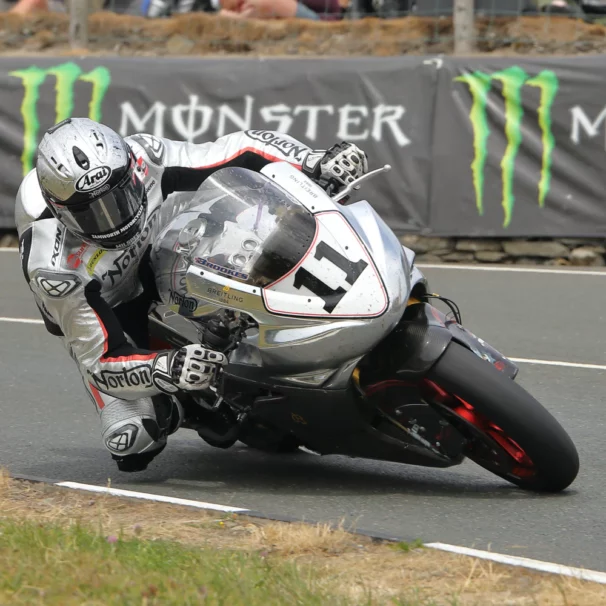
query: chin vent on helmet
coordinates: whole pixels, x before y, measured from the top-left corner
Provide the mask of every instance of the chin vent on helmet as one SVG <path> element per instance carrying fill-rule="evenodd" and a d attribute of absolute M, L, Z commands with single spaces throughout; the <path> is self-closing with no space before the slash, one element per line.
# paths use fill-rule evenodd
<path fill-rule="evenodd" d="M 90 168 L 90 162 L 88 158 L 85 153 L 76 146 L 75 145 L 72 149 L 75 161 L 82 169 L 87 170 Z"/>

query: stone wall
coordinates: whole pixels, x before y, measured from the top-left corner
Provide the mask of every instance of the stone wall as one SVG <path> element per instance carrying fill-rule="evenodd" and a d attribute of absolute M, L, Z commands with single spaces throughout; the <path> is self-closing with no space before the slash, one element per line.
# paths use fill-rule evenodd
<path fill-rule="evenodd" d="M 18 247 L 18 239 L 16 233 L 13 232 L 0 230 L 0 248 L 7 247 Z"/>
<path fill-rule="evenodd" d="M 606 266 L 606 239 L 576 239 L 572 238 L 552 239 L 506 239 L 464 239 L 407 235 L 399 238 L 403 244 L 417 253 L 417 263 L 489 263 L 570 266 Z"/>
<path fill-rule="evenodd" d="M 403 244 L 417 253 L 416 261 L 420 263 L 490 263 L 565 266 L 606 266 L 606 240 L 598 239 L 580 239 L 566 238 L 554 240 L 526 239 L 511 240 L 491 239 L 464 239 L 407 235 L 399 238 Z M 13 232 L 0 230 L 0 247 L 18 247 L 17 235 Z"/>

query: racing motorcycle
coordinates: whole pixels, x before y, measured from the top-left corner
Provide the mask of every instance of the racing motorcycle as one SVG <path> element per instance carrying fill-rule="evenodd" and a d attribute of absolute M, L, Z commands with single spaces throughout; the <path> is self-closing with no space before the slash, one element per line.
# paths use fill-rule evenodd
<path fill-rule="evenodd" d="M 333 197 L 287 162 L 268 164 L 260 173 L 232 167 L 219 170 L 194 192 L 175 193 L 169 208 L 178 209 L 153 244 L 150 259 L 161 302 L 150 311 L 150 334 L 153 348 L 179 347 L 195 342 L 226 353 L 229 363 L 217 372 L 210 389 L 179 396 L 185 415 L 184 427 L 196 430 L 207 443 L 225 449 L 240 441 L 255 449 L 283 453 L 303 448 L 322 455 L 340 455 L 443 468 L 460 464 L 466 458 L 523 489 L 557 492 L 569 486 L 578 474 L 579 460 L 575 446 L 563 428 L 542 405 L 514 381 L 519 369 L 507 358 L 463 326 L 457 304 L 430 291 L 427 280 L 414 264 L 414 252 L 404 247 L 367 201 L 350 202 L 351 196 L 365 181 L 389 170 L 389 164 L 364 176 Z"/>

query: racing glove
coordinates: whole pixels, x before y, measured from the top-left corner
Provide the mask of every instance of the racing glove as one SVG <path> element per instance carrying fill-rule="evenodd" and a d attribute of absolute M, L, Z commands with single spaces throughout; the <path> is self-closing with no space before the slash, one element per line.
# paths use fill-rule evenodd
<path fill-rule="evenodd" d="M 185 346 L 178 350 L 162 353 L 157 356 L 154 362 L 152 373 L 153 384 L 164 393 L 172 394 L 179 390 L 192 391 L 205 389 L 209 387 L 218 367 L 227 364 L 227 359 L 224 354 L 207 349 L 199 345 L 192 344 Z"/>
<path fill-rule="evenodd" d="M 302 164 L 302 171 L 316 182 L 331 195 L 340 191 L 350 183 L 368 172 L 368 161 L 365 152 L 352 143 L 342 142 L 335 145 L 325 151 L 310 151 Z"/>

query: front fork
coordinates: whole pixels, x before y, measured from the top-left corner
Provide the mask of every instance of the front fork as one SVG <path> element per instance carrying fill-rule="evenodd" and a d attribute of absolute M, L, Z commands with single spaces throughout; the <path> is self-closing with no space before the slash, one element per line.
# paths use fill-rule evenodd
<path fill-rule="evenodd" d="M 518 373 L 518 367 L 500 352 L 460 324 L 460 315 L 455 305 L 455 319 L 449 318 L 442 312 L 427 302 L 416 299 L 410 299 L 406 311 L 397 329 L 400 342 L 405 347 L 409 360 L 412 372 L 419 371 L 425 373 L 436 363 L 448 346 L 450 341 L 454 341 L 465 347 L 482 359 L 488 362 L 511 379 L 515 379 Z M 430 297 L 440 298 L 435 295 L 426 295 Z M 406 374 L 406 366 L 402 369 Z"/>
<path fill-rule="evenodd" d="M 354 377 L 354 382 L 367 384 L 386 379 L 417 380 L 425 376 L 446 350 L 451 341 L 459 343 L 512 379 L 517 376 L 518 368 L 500 352 L 465 328 L 455 319 L 450 319 L 442 312 L 424 300 L 411 298 L 399 324 L 363 361 Z"/>

